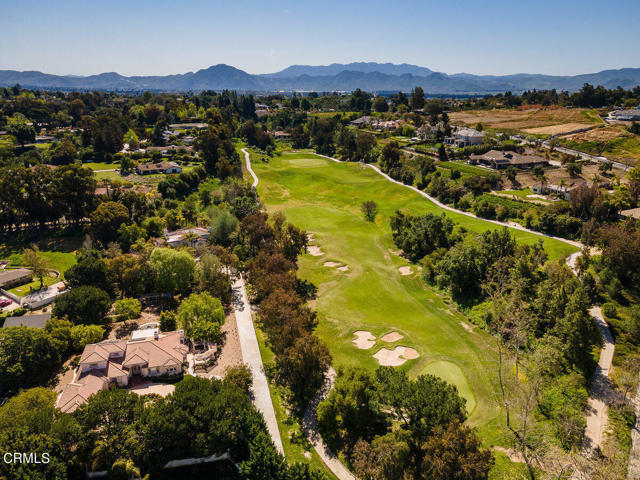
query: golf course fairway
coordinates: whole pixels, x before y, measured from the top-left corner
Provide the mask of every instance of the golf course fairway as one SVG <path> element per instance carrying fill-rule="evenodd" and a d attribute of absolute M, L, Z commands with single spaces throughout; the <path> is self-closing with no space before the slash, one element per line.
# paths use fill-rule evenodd
<path fill-rule="evenodd" d="M 313 235 L 313 252 L 299 257 L 299 276 L 314 283 L 319 288 L 314 307 L 318 313 L 318 334 L 328 343 L 334 366 L 357 366 L 375 369 L 379 364 L 373 356 L 383 348 L 392 350 L 397 346 L 414 348 L 419 356 L 400 365 L 412 376 L 427 373 L 437 375 L 457 386 L 460 393 L 467 401 L 470 423 L 488 445 L 502 443 L 502 421 L 498 395 L 495 339 L 478 328 L 471 328 L 465 317 L 446 304 L 439 295 L 426 286 L 414 265 L 410 274 L 401 275 L 399 268 L 410 264 L 395 253 L 388 219 L 398 208 L 414 214 L 443 213 L 470 231 L 480 232 L 501 227 L 483 220 L 444 210 L 417 193 L 387 180 L 372 169 L 357 163 L 336 163 L 310 153 L 292 153 L 278 156 L 265 163 L 252 155 L 252 166 L 259 179 L 258 191 L 269 212 L 283 211 L 289 221 Z M 519 243 L 533 243 L 542 239 L 550 258 L 561 258 L 577 250 L 571 245 L 530 233 L 511 229 L 512 233 Z M 365 221 L 360 208 L 361 203 L 374 200 L 379 207 L 375 222 Z M 370 332 L 375 339 L 370 348 L 362 350 L 354 345 L 355 331 Z M 385 342 L 380 337 L 394 331 L 404 337 L 393 342 Z"/>

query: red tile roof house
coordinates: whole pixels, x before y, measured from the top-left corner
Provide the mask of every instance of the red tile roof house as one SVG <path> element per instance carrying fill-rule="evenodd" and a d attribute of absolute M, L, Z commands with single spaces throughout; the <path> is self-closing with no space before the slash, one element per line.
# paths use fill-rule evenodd
<path fill-rule="evenodd" d="M 56 405 L 61 411 L 69 413 L 88 401 L 89 397 L 113 385 L 126 388 L 133 376 L 150 377 L 178 375 L 182 373 L 182 367 L 186 362 L 188 348 L 184 343 L 184 334 L 180 331 L 175 331 L 140 339 L 116 341 L 112 340 L 86 346 L 81 356 L 74 380 L 66 387 L 58 398 Z"/>

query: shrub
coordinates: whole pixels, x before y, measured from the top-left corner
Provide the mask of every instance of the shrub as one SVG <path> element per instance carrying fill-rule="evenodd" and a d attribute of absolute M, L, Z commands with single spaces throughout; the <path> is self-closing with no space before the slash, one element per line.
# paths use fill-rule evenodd
<path fill-rule="evenodd" d="M 124 321 L 134 319 L 139 317 L 141 313 L 141 305 L 138 299 L 132 298 L 124 298 L 126 299 L 119 300 L 114 303 L 114 310 L 117 316 L 117 321 Z"/>
<path fill-rule="evenodd" d="M 602 307 L 602 311 L 605 317 L 614 318 L 618 317 L 617 316 L 617 310 L 616 306 L 612 303 L 610 302 L 606 302 Z"/>

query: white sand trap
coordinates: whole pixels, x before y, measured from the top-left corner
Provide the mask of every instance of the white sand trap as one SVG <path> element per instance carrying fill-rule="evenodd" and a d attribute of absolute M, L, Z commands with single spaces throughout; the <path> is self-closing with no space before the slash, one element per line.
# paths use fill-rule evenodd
<path fill-rule="evenodd" d="M 319 246 L 309 246 L 307 247 L 310 255 L 315 256 L 319 256 L 324 255 L 324 251 L 323 253 Z"/>
<path fill-rule="evenodd" d="M 308 242 L 312 242 L 316 239 L 315 238 L 313 233 L 308 233 L 307 236 L 307 240 Z"/>
<path fill-rule="evenodd" d="M 418 352 L 413 348 L 401 346 L 397 346 L 392 350 L 385 348 L 380 349 L 373 357 L 383 366 L 399 366 L 403 364 L 408 360 L 419 358 Z"/>
<path fill-rule="evenodd" d="M 349 270 L 349 266 L 348 265 L 344 265 L 342 266 L 337 268 L 337 270 L 344 272 L 348 271 Z"/>
<path fill-rule="evenodd" d="M 473 328 L 467 323 L 463 321 L 460 322 L 462 327 L 469 332 L 473 333 Z"/>
<path fill-rule="evenodd" d="M 412 268 L 409 266 L 402 266 L 404 267 L 399 267 L 399 269 L 398 269 L 401 275 L 405 276 L 407 275 L 411 275 L 413 272 Z"/>
<path fill-rule="evenodd" d="M 340 264 L 340 262 L 326 261 L 328 262 L 324 262 L 323 266 L 327 267 L 332 268 L 338 267 Z"/>
<path fill-rule="evenodd" d="M 381 340 L 390 343 L 395 342 L 405 337 L 401 334 L 397 332 L 391 332 L 386 334 L 381 337 Z"/>
<path fill-rule="evenodd" d="M 368 349 L 372 347 L 375 343 L 375 336 L 371 332 L 367 331 L 355 331 L 353 334 L 357 337 L 352 342 L 357 348 L 362 349 Z"/>

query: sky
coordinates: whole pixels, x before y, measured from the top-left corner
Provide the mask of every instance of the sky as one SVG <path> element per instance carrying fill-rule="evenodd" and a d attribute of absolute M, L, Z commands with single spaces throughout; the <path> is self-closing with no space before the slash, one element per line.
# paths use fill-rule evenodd
<path fill-rule="evenodd" d="M 163 75 L 193 71 L 220 63 L 229 64 L 253 74 L 275 72 L 293 64 L 321 65 L 359 61 L 410 63 L 447 73 L 495 74 L 532 73 L 567 75 L 596 72 L 606 69 L 640 66 L 640 0 L 426 0 L 418 1 L 344 0 L 296 1 L 256 0 L 25 0 L 10 2 L 3 0 L 0 4 L 0 69 L 35 70 L 55 74 L 84 75 L 115 71 L 124 75 Z"/>

